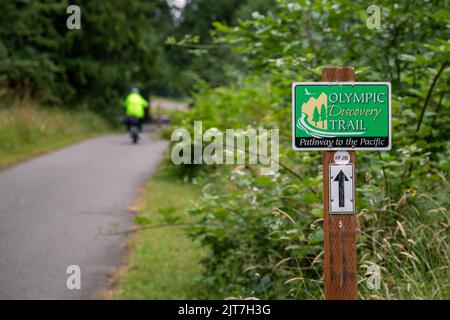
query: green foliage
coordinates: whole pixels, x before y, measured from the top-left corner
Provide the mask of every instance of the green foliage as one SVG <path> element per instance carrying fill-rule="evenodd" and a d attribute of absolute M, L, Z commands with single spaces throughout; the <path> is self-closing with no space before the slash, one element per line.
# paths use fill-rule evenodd
<path fill-rule="evenodd" d="M 41 0 L 43 1 L 1 1 L 0 6 L 2 17 L 0 24 L 0 84 L 17 90 L 22 95 L 28 92 L 51 102 L 63 102 L 75 105 L 81 104 L 113 120 L 121 111 L 121 100 L 132 85 L 139 86 L 146 92 L 162 92 L 168 88 L 171 72 L 163 52 L 165 36 L 173 30 L 172 18 L 166 1 L 161 0 L 128 2 L 101 0 L 82 0 L 75 2 L 81 8 L 81 30 L 69 30 L 66 26 L 68 1 Z"/>
<path fill-rule="evenodd" d="M 217 86 L 232 83 L 238 79 L 246 68 L 239 56 L 233 53 L 230 46 L 226 44 L 216 44 L 213 38 L 212 25 L 218 23 L 223 23 L 229 25 L 237 25 L 240 20 L 250 18 L 253 13 L 258 11 L 264 13 L 274 6 L 275 0 L 223 0 L 219 1 L 203 0 L 190 0 L 187 4 L 181 15 L 180 21 L 173 36 L 168 38 L 168 43 L 173 46 L 169 51 L 170 60 L 182 70 L 174 80 L 179 88 L 186 93 L 196 90 L 195 84 L 200 80 L 204 81 L 213 86 Z M 177 38 L 182 39 L 177 42 Z"/>
<path fill-rule="evenodd" d="M 63 44 L 61 31 L 66 22 L 59 29 L 56 21 L 64 15 L 67 5 L 67 1 L 61 1 L 57 4 L 53 1 L 1 1 L 0 6 L 0 12 L 2 12 L 2 18 L 0 22 L 0 64 L 1 84 L 16 88 L 22 91 L 26 88 L 33 91 L 39 90 L 44 95 L 53 94 L 57 89 L 57 81 L 62 79 L 63 67 L 58 61 L 59 49 Z"/>
<path fill-rule="evenodd" d="M 186 36 L 192 44 L 211 43 L 210 28 L 215 21 L 236 25 L 240 19 L 248 18 L 256 9 L 263 13 L 273 6 L 274 0 L 245 1 L 237 0 L 216 1 L 204 0 L 188 1 L 179 20 L 173 19 L 167 0 L 143 0 L 127 2 L 115 0 L 79 0 L 74 3 L 67 0 L 42 0 L 38 1 L 12 0 L 0 2 L 2 17 L 0 24 L 0 85 L 15 89 L 22 96 L 29 93 L 51 103 L 60 104 L 83 105 L 111 119 L 115 119 L 121 111 L 121 100 L 132 86 L 138 86 L 147 94 L 182 96 L 194 88 L 199 79 L 215 86 L 233 81 L 240 75 L 243 64 L 239 62 L 239 57 L 231 52 L 230 47 L 212 44 L 214 51 L 206 53 L 203 47 L 187 46 L 188 50 L 175 45 L 174 39 Z M 65 13 L 69 4 L 77 4 L 81 10 L 81 30 L 68 30 L 66 23 L 69 14 Z"/>
<path fill-rule="evenodd" d="M 449 267 L 448 200 L 450 167 L 448 153 L 450 143 L 448 126 L 449 116 L 449 25 L 448 11 L 431 1 L 418 3 L 382 1 L 378 3 L 382 10 L 382 30 L 369 30 L 366 25 L 366 3 L 345 0 L 329 2 L 279 0 L 277 10 L 264 15 L 258 14 L 234 27 L 215 23 L 216 44 L 232 45 L 251 70 L 251 76 L 230 86 L 213 89 L 203 88 L 194 98 L 195 108 L 174 118 L 174 126 L 188 127 L 196 120 L 202 120 L 205 128 L 230 128 L 263 127 L 280 129 L 280 148 L 282 167 L 277 175 L 271 178 L 258 176 L 251 166 L 219 169 L 214 177 L 207 179 L 208 185 L 200 202 L 191 212 L 198 221 L 188 232 L 211 250 L 205 266 L 204 282 L 215 285 L 223 296 L 256 296 L 262 298 L 320 298 L 322 294 L 322 274 L 321 157 L 318 152 L 295 152 L 291 150 L 291 127 L 290 84 L 294 81 L 320 81 L 321 66 L 348 65 L 356 67 L 358 81 L 392 81 L 393 150 L 385 152 L 358 152 L 358 179 L 357 199 L 358 219 L 361 230 L 358 240 L 360 294 L 362 298 L 449 298 Z M 365 287 L 366 269 L 371 264 L 382 269 L 382 288 L 376 292 Z"/>
<path fill-rule="evenodd" d="M 204 245 L 210 248 L 210 257 L 204 260 L 207 270 L 206 283 L 214 284 L 222 297 L 235 296 L 269 298 L 292 298 L 320 296 L 321 289 L 319 282 L 314 280 L 320 278 L 320 263 L 311 264 L 321 249 L 322 234 L 316 217 L 308 213 L 317 208 L 318 197 L 312 193 L 298 180 L 292 180 L 289 176 L 281 175 L 272 178 L 252 175 L 251 171 L 237 168 L 232 172 L 219 179 L 222 184 L 225 178 L 231 181 L 225 189 L 221 187 L 211 187 L 205 190 L 201 203 L 190 211 L 193 216 L 198 218 L 197 224 L 190 228 L 189 232 L 192 236 L 201 240 Z M 295 272 L 300 272 L 306 280 L 290 278 Z M 301 207 L 294 209 L 297 203 L 302 203 Z"/>

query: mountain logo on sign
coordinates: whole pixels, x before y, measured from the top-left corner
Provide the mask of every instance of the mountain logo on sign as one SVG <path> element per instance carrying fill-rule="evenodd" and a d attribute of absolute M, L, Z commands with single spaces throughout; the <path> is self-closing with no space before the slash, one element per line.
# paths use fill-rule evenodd
<path fill-rule="evenodd" d="M 302 104 L 301 109 L 301 116 L 297 122 L 297 127 L 312 136 L 318 138 L 344 136 L 350 136 L 359 135 L 364 132 L 330 132 L 329 125 L 329 121 L 330 115 L 328 103 L 328 97 L 325 93 L 321 93 L 318 98 L 310 97 L 308 101 Z"/>

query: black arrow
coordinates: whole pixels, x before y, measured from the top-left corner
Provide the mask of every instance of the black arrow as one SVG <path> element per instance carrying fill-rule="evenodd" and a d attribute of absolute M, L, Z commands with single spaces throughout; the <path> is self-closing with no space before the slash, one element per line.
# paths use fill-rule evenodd
<path fill-rule="evenodd" d="M 341 169 L 340 171 L 334 180 L 339 182 L 339 207 L 345 207 L 344 188 L 344 181 L 349 181 L 349 180 L 345 175 Z"/>

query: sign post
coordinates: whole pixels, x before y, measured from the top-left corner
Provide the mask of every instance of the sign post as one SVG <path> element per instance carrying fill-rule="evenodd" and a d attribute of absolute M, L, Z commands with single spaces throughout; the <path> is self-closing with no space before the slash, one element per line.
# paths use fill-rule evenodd
<path fill-rule="evenodd" d="M 293 133 L 292 144 L 294 150 L 323 150 L 323 156 L 324 266 L 325 299 L 340 300 L 358 299 L 357 284 L 356 234 L 357 229 L 355 189 L 356 183 L 356 159 L 355 150 L 389 150 L 391 146 L 391 83 L 354 82 L 354 69 L 349 67 L 334 67 L 322 69 L 322 82 L 293 83 L 292 106 Z"/>
<path fill-rule="evenodd" d="M 357 272 L 356 249 L 356 229 L 357 225 L 355 211 L 355 201 L 353 201 L 353 211 L 345 215 L 340 215 L 330 214 L 330 201 L 336 202 L 336 199 L 331 199 L 330 188 L 331 175 L 330 164 L 335 163 L 334 156 L 335 152 L 326 150 L 323 154 L 323 186 L 324 230 L 324 273 L 325 299 L 330 300 L 352 300 L 357 299 Z M 326 68 L 322 70 L 322 81 L 338 82 L 354 81 L 354 68 Z M 349 151 L 349 157 L 348 162 L 353 168 L 356 164 L 356 156 L 354 151 Z"/>

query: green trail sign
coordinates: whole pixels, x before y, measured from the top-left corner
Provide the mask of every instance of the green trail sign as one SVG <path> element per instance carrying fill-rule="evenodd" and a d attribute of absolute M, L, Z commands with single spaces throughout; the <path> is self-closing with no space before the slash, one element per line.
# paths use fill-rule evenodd
<path fill-rule="evenodd" d="M 377 82 L 313 82 L 303 83 L 297 82 L 292 85 L 293 146 L 294 150 L 349 150 L 353 149 L 366 150 L 389 150 L 391 146 L 391 83 Z"/>

